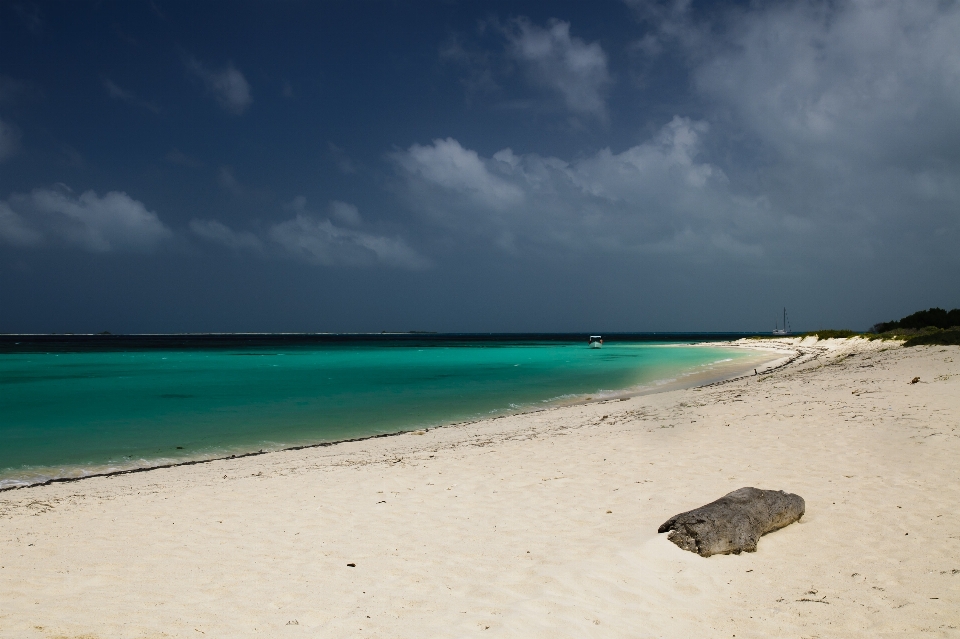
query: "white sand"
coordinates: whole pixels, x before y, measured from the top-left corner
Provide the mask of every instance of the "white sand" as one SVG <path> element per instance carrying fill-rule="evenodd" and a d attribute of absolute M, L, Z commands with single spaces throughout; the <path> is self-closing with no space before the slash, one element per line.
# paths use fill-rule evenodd
<path fill-rule="evenodd" d="M 803 345 L 806 356 L 771 375 L 710 387 L 558 409 L 390 438 L 0 493 L 0 637 L 582 637 L 957 637 L 960 629 L 960 347 L 893 348 L 891 343 L 855 340 Z M 761 538 L 758 553 L 704 558 L 678 549 L 655 531 L 663 520 L 743 486 L 789 490 L 807 499 L 803 521 Z"/>

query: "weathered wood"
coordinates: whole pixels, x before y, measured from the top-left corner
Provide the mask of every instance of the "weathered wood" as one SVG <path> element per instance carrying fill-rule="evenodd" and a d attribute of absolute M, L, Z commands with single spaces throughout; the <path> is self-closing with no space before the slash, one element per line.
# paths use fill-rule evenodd
<path fill-rule="evenodd" d="M 744 487 L 702 507 L 676 515 L 659 527 L 658 533 L 670 532 L 668 539 L 682 549 L 697 553 L 704 557 L 713 555 L 756 551 L 759 539 L 762 535 L 779 529 L 799 520 L 805 512 L 805 502 L 800 496 L 780 491 Z"/>

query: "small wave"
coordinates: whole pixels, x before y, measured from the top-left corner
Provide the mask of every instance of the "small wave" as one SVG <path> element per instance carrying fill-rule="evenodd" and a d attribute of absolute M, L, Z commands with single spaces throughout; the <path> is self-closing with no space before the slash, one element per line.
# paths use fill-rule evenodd
<path fill-rule="evenodd" d="M 161 458 L 151 459 L 142 458 L 134 460 L 127 460 L 123 463 L 109 462 L 102 464 L 86 464 L 69 467 L 31 467 L 16 469 L 5 469 L 4 476 L 0 476 L 0 490 L 11 488 L 31 486 L 55 480 L 81 479 L 87 477 L 102 475 L 144 468 L 150 468 L 178 463 L 187 460 L 171 458 Z"/>
<path fill-rule="evenodd" d="M 12 488 L 32 486 L 58 480 L 73 480 L 124 472 L 164 467 L 186 463 L 206 461 L 250 453 L 255 451 L 268 452 L 275 449 L 262 446 L 255 449 L 249 447 L 239 448 L 213 448 L 200 451 L 191 451 L 191 454 L 178 457 L 166 457 L 126 459 L 121 462 L 111 461 L 99 464 L 89 463 L 72 466 L 52 467 L 35 466 L 3 469 L 0 473 L 0 490 Z"/>

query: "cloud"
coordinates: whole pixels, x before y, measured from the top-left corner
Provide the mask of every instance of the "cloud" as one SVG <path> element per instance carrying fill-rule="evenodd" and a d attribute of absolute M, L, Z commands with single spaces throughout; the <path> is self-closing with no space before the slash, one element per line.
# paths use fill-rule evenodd
<path fill-rule="evenodd" d="M 276 225 L 270 229 L 270 238 L 280 246 L 291 256 L 309 263 L 328 266 L 340 265 L 351 266 L 370 266 L 378 263 L 388 266 L 417 270 L 425 268 L 430 264 L 412 249 L 401 239 L 375 235 L 335 226 L 328 220 L 299 214 L 293 219 Z"/>
<path fill-rule="evenodd" d="M 0 208 L 0 237 L 11 244 L 36 245 L 50 241 L 58 241 L 76 246 L 91 252 L 129 251 L 144 252 L 153 250 L 164 240 L 172 236 L 172 232 L 163 224 L 155 213 L 148 211 L 142 203 L 121 192 L 109 192 L 101 198 L 93 191 L 88 191 L 76 198 L 67 187 L 61 186 L 55 189 L 37 189 L 28 194 L 14 194 Z"/>
<path fill-rule="evenodd" d="M 953 156 L 960 137 L 960 122 L 956 117 L 960 101 L 960 5 L 953 3 L 841 2 L 835 6 L 804 3 L 777 4 L 765 10 L 750 12 L 731 24 L 714 48 L 721 52 L 695 66 L 695 84 L 702 93 L 733 109 L 742 124 L 788 158 L 833 156 L 865 162 L 921 162 Z"/>
<path fill-rule="evenodd" d="M 713 35 L 688 53 L 695 90 L 711 104 L 715 120 L 723 123 L 722 138 L 743 188 L 766 197 L 779 211 L 823 226 L 822 241 L 839 249 L 855 246 L 862 259 L 891 260 L 894 253 L 931 256 L 936 254 L 955 263 L 960 235 L 960 119 L 960 38 L 960 3 L 852 2 L 832 3 L 778 3 L 731 14 L 711 29 L 696 23 L 689 29 Z"/>
<path fill-rule="evenodd" d="M 631 48 L 645 56 L 640 65 L 665 65 L 673 76 L 682 71 L 691 83 L 679 96 L 680 103 L 696 103 L 701 118 L 710 124 L 707 149 L 727 178 L 726 196 L 716 193 L 717 210 L 726 211 L 725 196 L 754 203 L 756 230 L 734 228 L 728 239 L 763 247 L 767 255 L 778 255 L 775 267 L 792 273 L 869 267 L 874 272 L 900 275 L 921 264 L 944 273 L 960 264 L 960 119 L 960 38 L 960 3 L 908 3 L 889 0 L 824 2 L 756 3 L 700 10 L 687 0 L 660 2 L 638 0 L 629 2 L 648 31 Z"/>
<path fill-rule="evenodd" d="M 248 249 L 259 253 L 263 248 L 263 244 L 259 238 L 250 232 L 236 232 L 219 222 L 212 220 L 205 220 L 193 219 L 189 225 L 191 230 L 200 237 L 206 240 L 223 245 L 235 250 Z"/>
<path fill-rule="evenodd" d="M 508 41 L 508 52 L 524 69 L 531 80 L 536 84 L 559 94 L 568 108 L 575 113 L 594 116 L 603 120 L 607 119 L 606 96 L 612 81 L 608 68 L 607 57 L 599 43 L 586 43 L 582 39 L 570 36 L 570 23 L 554 19 L 548 22 L 545 28 L 536 26 L 523 17 L 514 21 L 503 31 Z"/>
<path fill-rule="evenodd" d="M 337 225 L 327 218 L 320 218 L 307 210 L 305 197 L 294 198 L 289 208 L 296 214 L 291 219 L 272 225 L 261 238 L 249 232 L 236 232 L 219 222 L 210 220 L 194 220 L 189 224 L 192 231 L 203 239 L 236 249 L 247 249 L 266 252 L 315 265 L 332 266 L 366 267 L 378 265 L 413 270 L 429 268 L 430 262 L 409 246 L 402 238 L 379 235 Z M 343 223 L 358 227 L 362 221 L 356 206 L 345 202 L 331 201 L 328 207 L 330 214 Z"/>
<path fill-rule="evenodd" d="M 21 136 L 18 128 L 13 124 L 0 120 L 0 162 L 1 162 L 15 155 L 19 149 Z"/>
<path fill-rule="evenodd" d="M 25 246 L 32 246 L 40 244 L 43 239 L 42 234 L 29 227 L 22 217 L 12 210 L 9 205 L 5 202 L 0 201 L 0 240 L 9 244 Z"/>
<path fill-rule="evenodd" d="M 763 253 L 758 234 L 782 224 L 771 215 L 762 198 L 741 197 L 730 190 L 728 177 L 718 167 L 699 158 L 709 127 L 707 123 L 677 116 L 648 141 L 615 154 L 608 148 L 573 162 L 532 153 L 519 155 L 506 148 L 485 159 L 452 139 L 438 140 L 429 146 L 412 145 L 407 151 L 391 155 L 402 181 L 400 191 L 409 207 L 456 234 L 485 237 L 491 244 L 509 250 L 539 247 L 551 252 L 559 248 L 577 251 L 635 251 L 680 253 L 703 256 L 705 251 L 749 258 Z"/>
<path fill-rule="evenodd" d="M 405 152 L 395 153 L 390 156 L 415 183 L 436 187 L 448 192 L 454 192 L 482 207 L 494 210 L 503 210 L 520 205 L 524 199 L 524 191 L 517 185 L 497 174 L 503 171 L 491 171 L 491 167 L 501 168 L 480 158 L 476 151 L 462 148 L 459 142 L 451 138 L 434 140 L 433 144 L 425 146 L 414 144 Z"/>
<path fill-rule="evenodd" d="M 659 56 L 667 43 L 679 41 L 683 46 L 690 48 L 695 47 L 711 30 L 707 24 L 698 24 L 693 21 L 692 0 L 623 0 L 633 11 L 640 22 L 652 27 L 652 30 L 632 44 L 652 57 Z"/>
<path fill-rule="evenodd" d="M 109 79 L 104 78 L 103 83 L 104 87 L 111 98 L 120 100 L 129 104 L 146 109 L 158 115 L 161 110 L 158 106 L 148 101 L 142 100 L 132 93 L 123 89 Z"/>
<path fill-rule="evenodd" d="M 349 226 L 360 226 L 362 220 L 357 207 L 352 204 L 340 201 L 331 201 L 329 205 L 329 210 L 332 217 Z"/>
<path fill-rule="evenodd" d="M 208 90 L 214 95 L 223 109 L 235 115 L 240 115 L 245 112 L 252 102 L 252 98 L 249 85 L 243 74 L 231 64 L 222 69 L 212 69 L 202 63 L 192 56 L 185 56 L 184 62 L 188 70 L 203 81 Z"/>

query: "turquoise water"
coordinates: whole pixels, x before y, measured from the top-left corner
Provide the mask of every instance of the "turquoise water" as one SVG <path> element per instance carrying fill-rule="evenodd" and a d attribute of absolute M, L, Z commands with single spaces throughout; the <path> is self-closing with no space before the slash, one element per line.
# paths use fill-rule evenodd
<path fill-rule="evenodd" d="M 328 344 L 279 348 L 205 349 L 0 354 L 0 487 L 95 472 L 408 430 L 491 416 L 638 387 L 735 363 L 756 360 L 756 354 L 720 347 L 614 343 L 596 351 L 581 343 L 485 343 L 479 344 Z"/>

